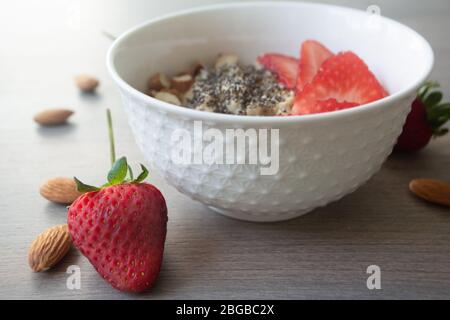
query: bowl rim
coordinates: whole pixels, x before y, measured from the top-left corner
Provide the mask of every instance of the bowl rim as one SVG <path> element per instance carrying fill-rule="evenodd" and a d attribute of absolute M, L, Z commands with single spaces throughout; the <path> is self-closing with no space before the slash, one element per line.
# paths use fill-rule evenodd
<path fill-rule="evenodd" d="M 381 18 L 408 31 L 418 38 L 424 46 L 428 56 L 428 61 L 423 61 L 428 63 L 424 71 L 413 84 L 401 90 L 382 99 L 356 107 L 342 110 L 314 114 L 285 116 L 260 116 L 238 115 L 207 112 L 188 108 L 171 104 L 151 97 L 136 89 L 126 82 L 118 73 L 114 64 L 114 57 L 116 52 L 123 42 L 135 33 L 151 25 L 167 20 L 202 12 L 222 10 L 232 8 L 252 7 L 289 6 L 306 6 L 321 7 L 353 12 L 364 13 L 365 11 L 349 7 L 319 3 L 305 2 L 279 1 L 258 1 L 254 2 L 232 3 L 206 5 L 162 15 L 151 19 L 137 25 L 121 34 L 112 44 L 107 52 L 106 63 L 109 74 L 121 89 L 127 92 L 136 98 L 157 107 L 160 112 L 167 113 L 175 113 L 180 116 L 195 120 L 201 120 L 214 122 L 241 124 L 284 124 L 336 119 L 349 116 L 352 114 L 358 114 L 385 106 L 401 100 L 407 97 L 418 89 L 428 78 L 434 65 L 434 53 L 432 48 L 428 41 L 421 35 L 413 29 L 397 21 L 381 15 Z"/>

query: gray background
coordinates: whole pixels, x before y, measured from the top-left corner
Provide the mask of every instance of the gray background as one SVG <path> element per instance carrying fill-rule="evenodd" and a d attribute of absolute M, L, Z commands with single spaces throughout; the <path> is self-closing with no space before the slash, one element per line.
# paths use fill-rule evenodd
<path fill-rule="evenodd" d="M 154 288 L 142 295 L 130 295 L 116 291 L 101 279 L 84 257 L 74 250 L 51 272 L 33 274 L 27 266 L 27 250 L 34 237 L 49 226 L 65 222 L 65 207 L 46 202 L 37 192 L 41 183 L 54 176 L 78 176 L 91 183 L 102 183 L 109 166 L 107 137 L 104 117 L 105 107 L 113 110 L 118 151 L 136 163 L 143 160 L 135 145 L 122 111 L 118 93 L 106 72 L 105 55 L 111 42 L 100 33 L 103 28 L 116 35 L 137 24 L 160 14 L 216 1 L 113 1 L 21 0 L 2 2 L 0 11 L 0 298 L 82 299 L 117 298 L 188 298 L 293 298 L 361 298 L 376 299 L 399 298 L 450 298 L 450 217 L 448 209 L 427 204 L 412 197 L 407 190 L 409 180 L 416 177 L 432 177 L 450 180 L 449 161 L 450 136 L 433 142 L 425 151 L 413 156 L 392 156 L 372 180 L 356 192 L 338 202 L 291 221 L 271 224 L 258 224 L 235 221 L 216 214 L 178 193 L 152 171 L 150 181 L 160 188 L 166 197 L 170 216 L 163 269 Z M 436 65 L 432 78 L 441 82 L 448 96 L 450 88 L 450 48 L 448 31 L 450 27 L 450 0 L 418 1 L 373 1 L 326 1 L 362 9 L 371 4 L 379 5 L 384 15 L 394 18 L 416 29 L 430 41 L 436 53 Z M 76 111 L 68 126 L 57 128 L 40 128 L 31 120 L 34 113 L 45 108 L 66 106 Z M 96 96 L 80 95 L 72 83 L 73 74 L 87 72 L 98 76 L 102 82 Z M 380 265 L 382 272 L 382 291 L 369 291 L 366 287 L 366 267 L 372 264 Z M 82 289 L 71 291 L 66 288 L 66 268 L 72 264 L 80 265 L 82 273 Z"/>

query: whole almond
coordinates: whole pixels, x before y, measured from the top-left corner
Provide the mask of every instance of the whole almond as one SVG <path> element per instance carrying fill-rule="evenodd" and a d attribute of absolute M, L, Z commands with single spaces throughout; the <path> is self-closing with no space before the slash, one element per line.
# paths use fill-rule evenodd
<path fill-rule="evenodd" d="M 34 240 L 29 249 L 28 258 L 29 266 L 34 272 L 38 272 L 46 270 L 52 267 L 62 259 L 70 249 L 72 242 L 71 237 L 66 224 L 62 224 L 49 228 L 42 233 Z"/>
<path fill-rule="evenodd" d="M 42 111 L 38 113 L 34 116 L 34 121 L 41 125 L 47 126 L 51 126 L 60 125 L 66 123 L 67 119 L 74 113 L 72 110 L 59 108 L 57 109 L 49 109 Z"/>
<path fill-rule="evenodd" d="M 431 179 L 415 179 L 410 182 L 409 187 L 410 191 L 419 197 L 430 202 L 441 205 L 450 206 L 450 184 L 442 181 Z"/>
<path fill-rule="evenodd" d="M 77 86 L 81 91 L 86 92 L 92 92 L 97 88 L 99 84 L 99 80 L 96 78 L 92 76 L 85 74 L 81 74 L 76 76 L 75 77 L 75 82 Z"/>
<path fill-rule="evenodd" d="M 78 198 L 82 194 L 77 191 L 77 187 L 74 179 L 65 177 L 56 177 L 47 181 L 41 186 L 40 190 L 40 194 L 45 198 L 50 201 L 57 203 L 64 204 L 70 204 Z"/>

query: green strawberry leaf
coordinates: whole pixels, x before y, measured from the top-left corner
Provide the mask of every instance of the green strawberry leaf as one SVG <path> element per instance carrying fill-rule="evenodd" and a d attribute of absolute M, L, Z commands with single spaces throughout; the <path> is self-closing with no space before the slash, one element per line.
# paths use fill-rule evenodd
<path fill-rule="evenodd" d="M 77 189 L 78 191 L 83 193 L 88 192 L 92 192 L 99 191 L 100 189 L 94 186 L 92 186 L 85 184 L 79 180 L 75 177 L 74 176 L 75 183 L 76 181 Z"/>
<path fill-rule="evenodd" d="M 439 104 L 443 97 L 443 95 L 441 92 L 437 91 L 431 93 L 426 97 L 424 102 L 426 106 L 430 106 L 429 107 Z"/>
<path fill-rule="evenodd" d="M 122 183 L 126 177 L 128 170 L 128 166 L 127 162 L 126 157 L 121 157 L 121 158 L 115 161 L 111 169 L 108 174 L 107 178 L 109 183 L 109 185 L 113 185 Z"/>
<path fill-rule="evenodd" d="M 434 137 L 439 137 L 444 135 L 448 133 L 449 129 L 445 128 L 441 128 L 439 129 L 434 131 L 433 133 Z"/>
<path fill-rule="evenodd" d="M 447 115 L 443 115 L 445 116 L 442 116 L 438 118 L 437 117 L 436 123 L 437 121 L 437 127 L 439 127 L 443 125 L 448 121 L 450 117 Z"/>
<path fill-rule="evenodd" d="M 129 181 L 133 181 L 134 179 L 134 177 L 132 169 L 130 165 L 128 165 L 128 169 Z"/>
<path fill-rule="evenodd" d="M 428 118 L 430 122 L 432 122 L 439 118 L 444 117 L 450 117 L 450 105 L 446 106 L 447 105 L 436 105 L 438 106 L 431 107 L 427 109 L 427 118 Z"/>
<path fill-rule="evenodd" d="M 429 125 L 433 132 L 433 136 L 441 136 L 447 133 L 449 131 L 446 129 L 441 127 L 450 120 L 450 102 L 442 103 L 443 95 L 440 91 L 434 90 L 440 86 L 437 82 L 426 82 L 418 91 L 418 97 L 425 107 L 427 120 Z"/>
<path fill-rule="evenodd" d="M 143 181 L 148 175 L 148 171 L 146 167 L 144 165 L 140 164 L 142 171 L 139 175 L 133 182 L 139 183 Z"/>
<path fill-rule="evenodd" d="M 446 111 L 450 111 L 450 102 L 448 102 L 446 103 L 440 104 L 438 107 L 441 109 Z"/>
<path fill-rule="evenodd" d="M 418 91 L 418 94 L 417 94 L 422 101 L 424 101 L 425 96 L 427 95 L 428 91 L 432 89 L 437 88 L 440 86 L 439 83 L 431 81 L 427 81 Z"/>

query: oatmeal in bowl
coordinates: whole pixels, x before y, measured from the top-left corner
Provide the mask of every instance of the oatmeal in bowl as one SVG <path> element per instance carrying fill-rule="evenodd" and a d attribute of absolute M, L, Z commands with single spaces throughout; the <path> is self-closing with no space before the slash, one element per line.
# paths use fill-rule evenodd
<path fill-rule="evenodd" d="M 243 115 L 259 115 L 263 116 L 280 115 L 287 115 L 291 110 L 294 99 L 294 92 L 281 84 L 277 79 L 275 74 L 256 63 L 252 65 L 242 65 L 237 55 L 233 54 L 223 54 L 218 56 L 213 66 L 205 66 L 201 64 L 196 64 L 187 72 L 182 73 L 165 82 L 165 86 L 161 83 L 156 82 L 155 79 L 168 79 L 168 77 L 159 73 L 151 77 L 148 83 L 148 89 L 147 93 L 151 96 L 164 101 L 196 110 L 228 114 Z"/>

